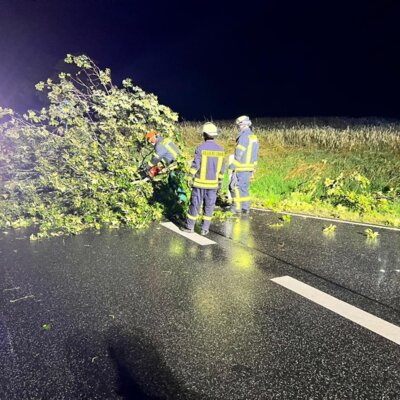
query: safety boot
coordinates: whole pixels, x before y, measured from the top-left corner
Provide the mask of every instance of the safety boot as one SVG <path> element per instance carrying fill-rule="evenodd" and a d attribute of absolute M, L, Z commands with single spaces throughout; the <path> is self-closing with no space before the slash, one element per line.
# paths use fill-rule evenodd
<path fill-rule="evenodd" d="M 194 233 L 194 228 L 191 228 L 191 229 L 184 226 L 182 226 L 181 225 L 180 230 L 187 233 Z"/>

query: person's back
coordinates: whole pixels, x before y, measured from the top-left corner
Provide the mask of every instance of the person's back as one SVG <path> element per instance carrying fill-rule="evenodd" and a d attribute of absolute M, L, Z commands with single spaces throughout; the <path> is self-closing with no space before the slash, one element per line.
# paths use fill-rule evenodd
<path fill-rule="evenodd" d="M 196 149 L 190 172 L 193 179 L 193 187 L 191 197 L 191 201 L 187 217 L 186 226 L 181 227 L 181 230 L 188 232 L 194 232 L 194 228 L 199 212 L 204 204 L 203 222 L 201 232 L 202 235 L 208 235 L 209 229 L 217 196 L 217 191 L 221 184 L 225 170 L 224 152 L 222 147 L 213 140 L 218 134 L 218 129 L 214 124 L 210 123 L 203 124 L 204 143 L 200 144 Z"/>
<path fill-rule="evenodd" d="M 224 149 L 211 138 L 207 138 L 204 143 L 200 144 L 197 148 L 195 154 L 198 161 L 191 171 L 193 173 L 195 169 L 193 187 L 208 189 L 214 189 L 218 188 L 222 166 L 223 166 Z"/>
<path fill-rule="evenodd" d="M 148 143 L 154 146 L 154 154 L 152 158 L 148 163 L 146 169 L 148 170 L 156 165 L 161 162 L 164 166 L 168 166 L 177 160 L 181 153 L 178 148 L 171 139 L 159 136 L 156 132 L 153 131 L 146 134 L 146 139 Z"/>
<path fill-rule="evenodd" d="M 167 166 L 176 161 L 181 154 L 178 148 L 171 139 L 159 136 L 156 143 L 155 148 L 155 152 L 160 160 Z"/>

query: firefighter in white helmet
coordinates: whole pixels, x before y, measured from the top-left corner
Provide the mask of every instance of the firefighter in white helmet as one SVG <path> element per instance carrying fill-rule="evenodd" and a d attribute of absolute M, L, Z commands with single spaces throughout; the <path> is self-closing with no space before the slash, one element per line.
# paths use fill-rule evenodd
<path fill-rule="evenodd" d="M 213 140 L 218 136 L 218 129 L 215 124 L 208 122 L 203 125 L 202 130 L 204 142 L 197 147 L 195 151 L 195 156 L 191 166 L 190 173 L 193 179 L 192 188 L 191 201 L 187 217 L 186 225 L 180 228 L 186 232 L 194 232 L 194 227 L 200 210 L 204 204 L 203 220 L 201 230 L 201 235 L 208 235 L 209 229 L 217 196 L 217 191 L 221 185 L 225 170 L 224 149 Z"/>
<path fill-rule="evenodd" d="M 254 173 L 257 163 L 259 146 L 257 138 L 252 132 L 251 129 L 252 122 L 248 116 L 244 115 L 237 118 L 235 122 L 238 128 L 239 132 L 236 142 L 234 158 L 233 162 L 229 165 L 229 169 L 233 170 L 232 178 L 229 184 L 229 188 L 233 201 L 231 211 L 235 213 L 249 213 L 251 203 L 250 202 L 250 195 L 249 191 L 251 178 Z"/>

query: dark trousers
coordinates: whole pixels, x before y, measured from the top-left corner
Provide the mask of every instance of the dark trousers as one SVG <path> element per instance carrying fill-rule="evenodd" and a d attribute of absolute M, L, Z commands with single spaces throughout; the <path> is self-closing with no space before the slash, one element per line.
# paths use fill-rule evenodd
<path fill-rule="evenodd" d="M 233 201 L 232 211 L 250 210 L 250 196 L 249 191 L 250 183 L 250 179 L 252 175 L 252 172 L 233 172 L 233 173 L 229 187 Z"/>
<path fill-rule="evenodd" d="M 204 201 L 203 221 L 202 226 L 202 230 L 209 230 L 213 213 L 217 196 L 217 189 L 205 189 L 194 187 L 191 194 L 191 202 L 189 208 L 187 220 L 187 227 L 190 229 L 194 228 L 200 210 Z"/>

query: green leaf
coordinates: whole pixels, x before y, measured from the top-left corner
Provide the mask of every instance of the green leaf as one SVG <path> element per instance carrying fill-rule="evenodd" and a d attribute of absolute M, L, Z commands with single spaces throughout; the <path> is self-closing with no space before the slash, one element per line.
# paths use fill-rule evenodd
<path fill-rule="evenodd" d="M 370 228 L 368 228 L 364 230 L 364 232 L 368 239 L 377 239 L 379 235 L 379 232 L 375 231 L 374 231 Z"/>
<path fill-rule="evenodd" d="M 336 230 L 337 226 L 333 224 L 331 224 L 328 226 L 323 228 L 323 233 L 326 234 L 332 234 L 336 232 Z"/>
<path fill-rule="evenodd" d="M 50 324 L 44 323 L 46 324 L 42 324 L 42 328 L 44 331 L 48 331 L 51 330 L 51 324 Z"/>

